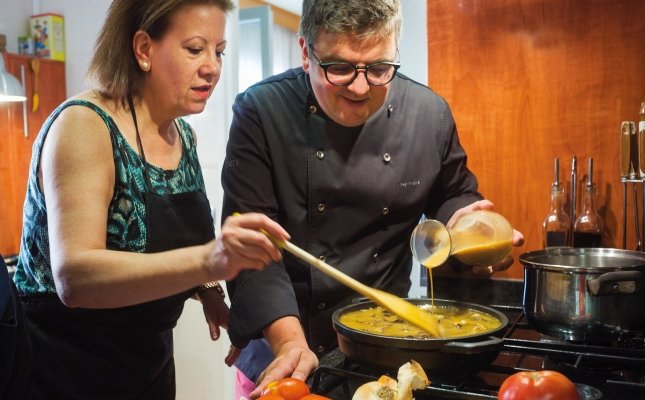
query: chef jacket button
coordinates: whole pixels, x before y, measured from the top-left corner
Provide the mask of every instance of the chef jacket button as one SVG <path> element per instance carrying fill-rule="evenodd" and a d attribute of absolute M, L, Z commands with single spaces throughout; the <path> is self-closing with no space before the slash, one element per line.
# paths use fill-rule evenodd
<path fill-rule="evenodd" d="M 309 107 L 309 111 L 311 114 L 315 114 L 317 111 L 317 107 L 314 105 L 310 105 Z"/>
<path fill-rule="evenodd" d="M 323 203 L 319 203 L 317 207 L 318 212 L 322 213 L 323 212 L 326 210 L 326 205 Z"/>
<path fill-rule="evenodd" d="M 326 308 L 326 304 L 324 302 L 320 302 L 322 303 L 319 303 L 317 307 L 319 311 L 320 310 L 324 310 Z"/>
<path fill-rule="evenodd" d="M 385 153 L 383 156 L 383 158 L 384 162 L 389 163 L 391 159 L 391 155 L 389 153 Z"/>
<path fill-rule="evenodd" d="M 316 157 L 320 160 L 324 159 L 325 154 L 324 153 L 324 152 L 320 150 L 316 152 Z"/>
<path fill-rule="evenodd" d="M 326 257 L 324 255 L 320 255 L 322 256 L 319 256 L 319 259 L 324 262 L 326 262 Z"/>
<path fill-rule="evenodd" d="M 388 207 L 383 207 L 381 211 L 381 213 L 383 216 L 387 216 L 388 215 L 390 211 Z"/>
<path fill-rule="evenodd" d="M 325 347 L 321 345 L 322 346 L 318 346 L 317 351 L 319 353 L 323 353 L 325 351 Z"/>

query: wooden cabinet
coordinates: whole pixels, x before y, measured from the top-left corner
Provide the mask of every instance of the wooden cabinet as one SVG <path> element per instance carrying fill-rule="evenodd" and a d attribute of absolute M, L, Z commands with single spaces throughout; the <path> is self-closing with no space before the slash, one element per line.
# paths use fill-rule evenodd
<path fill-rule="evenodd" d="M 605 225 L 603 247 L 622 247 L 622 210 L 623 188 L 620 182 L 619 153 L 620 124 L 624 120 L 637 120 L 640 103 L 645 100 L 645 17 L 645 2 L 624 0 L 592 2 L 529 0 L 519 2 L 514 0 L 456 2 L 452 0 L 428 0 L 427 5 L 428 24 L 429 86 L 446 98 L 453 111 L 462 143 L 469 155 L 468 164 L 478 177 L 481 190 L 526 238 L 524 247 L 514 249 L 515 265 L 494 277 L 522 279 L 524 270 L 517 260 L 521 253 L 542 248 L 542 222 L 548 211 L 554 157 L 560 157 L 560 180 L 569 194 L 572 156 L 577 155 L 578 171 L 577 211 L 581 210 L 582 185 L 587 175 L 588 156 L 594 159 L 594 181 L 598 187 L 597 207 Z M 629 191 L 627 248 L 633 250 L 638 243 L 634 233 L 632 191 Z"/>
<path fill-rule="evenodd" d="M 22 226 L 22 213 L 33 143 L 42 125 L 48 116 L 66 97 L 65 65 L 63 62 L 41 59 L 37 59 L 38 65 L 34 68 L 33 57 L 4 53 L 5 69 L 21 80 L 21 67 L 24 67 L 27 101 L 26 105 L 27 131 L 25 133 L 23 118 L 23 103 L 0 103 L 0 254 L 9 255 L 18 253 Z M 33 111 L 33 94 L 36 85 L 40 101 L 37 110 Z"/>

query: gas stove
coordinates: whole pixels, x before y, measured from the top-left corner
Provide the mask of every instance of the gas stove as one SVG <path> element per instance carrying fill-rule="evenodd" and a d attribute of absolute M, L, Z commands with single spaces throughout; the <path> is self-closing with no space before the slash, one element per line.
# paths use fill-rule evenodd
<path fill-rule="evenodd" d="M 582 399 L 625 400 L 645 399 L 645 337 L 629 338 L 610 345 L 591 345 L 566 341 L 541 334 L 533 329 L 527 321 L 520 305 L 489 305 L 507 315 L 509 323 L 503 338 L 503 347 L 498 357 L 490 364 L 476 371 L 448 376 L 428 374 L 432 383 L 425 389 L 414 392 L 415 399 L 497 399 L 497 392 L 504 379 L 515 372 L 546 369 L 560 371 L 575 382 Z M 347 359 L 339 350 L 335 350 L 320 359 L 320 365 L 314 373 L 311 380 L 312 392 L 330 397 L 335 400 L 351 399 L 357 387 L 366 382 L 376 380 L 381 375 L 385 374 L 396 378 L 397 371 L 390 371 L 372 367 L 357 361 Z"/>

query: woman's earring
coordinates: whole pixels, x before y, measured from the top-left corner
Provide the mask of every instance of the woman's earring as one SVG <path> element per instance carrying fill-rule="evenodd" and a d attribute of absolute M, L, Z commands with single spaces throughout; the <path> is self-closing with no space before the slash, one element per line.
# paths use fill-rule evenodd
<path fill-rule="evenodd" d="M 141 69 L 146 72 L 150 69 L 150 65 L 148 61 L 142 61 L 140 67 L 141 65 Z"/>

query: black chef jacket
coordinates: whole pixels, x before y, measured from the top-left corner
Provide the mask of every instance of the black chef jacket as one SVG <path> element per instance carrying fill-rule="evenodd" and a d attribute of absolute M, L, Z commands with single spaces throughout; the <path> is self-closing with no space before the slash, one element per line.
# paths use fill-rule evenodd
<path fill-rule="evenodd" d="M 422 215 L 445 221 L 458 209 L 482 198 L 477 189 L 477 179 L 466 167 L 466 155 L 459 142 L 454 120 L 446 102 L 429 88 L 397 73 L 383 106 L 362 127 L 344 128 L 328 118 L 318 104 L 303 69 L 298 67 L 259 83 L 237 96 L 233 109 L 234 113 L 222 176 L 224 192 L 223 218 L 235 212 L 259 211 L 278 221 L 291 235 L 293 243 L 367 285 L 405 297 L 410 287 L 411 255 L 408 238 Z M 299 317 L 311 349 L 320 355 L 334 348 L 337 344 L 331 321 L 332 312 L 351 301 L 356 293 L 286 253 L 283 262 L 261 271 L 245 271 L 227 285 L 232 302 L 229 335 L 234 346 L 244 347 L 250 339 L 260 337 L 262 329 L 275 320 L 290 315 Z"/>

